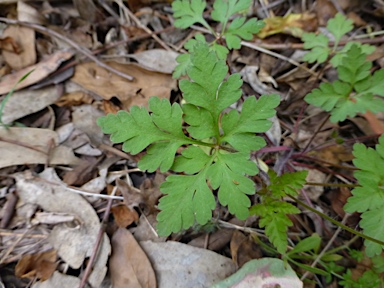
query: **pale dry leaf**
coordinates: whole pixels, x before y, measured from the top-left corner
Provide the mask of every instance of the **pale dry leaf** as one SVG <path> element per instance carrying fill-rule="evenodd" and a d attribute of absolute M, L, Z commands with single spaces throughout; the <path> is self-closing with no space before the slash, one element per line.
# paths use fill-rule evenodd
<path fill-rule="evenodd" d="M 36 9 L 30 5 L 29 5 L 23 1 L 18 1 L 17 4 L 17 17 L 19 21 L 26 22 L 43 25 L 47 22 L 44 16 Z"/>
<path fill-rule="evenodd" d="M 196 248 L 186 244 L 172 241 L 162 243 L 147 241 L 139 243 L 148 256 L 155 270 L 159 288 L 165 288 L 169 287 L 176 288 L 185 288 L 208 287 L 234 273 L 236 269 L 235 264 L 228 258 L 206 249 Z"/>
<path fill-rule="evenodd" d="M 121 103 L 121 108 L 128 110 L 132 105 L 144 106 L 148 106 L 148 99 L 152 96 L 157 96 L 161 98 L 169 98 L 172 90 L 176 88 L 176 80 L 169 75 L 146 70 L 134 64 L 122 64 L 114 62 L 106 62 L 106 64 L 126 74 L 133 76 L 136 79 L 133 81 L 129 81 L 109 72 L 103 68 L 94 63 L 88 62 L 76 66 L 75 73 L 71 80 L 85 89 L 90 92 L 101 97 L 106 100 L 110 100 L 112 97 L 116 97 Z"/>
<path fill-rule="evenodd" d="M 52 55 L 48 58 L 34 65 L 29 66 L 14 73 L 4 76 L 0 80 L 0 95 L 8 93 L 18 82 L 23 76 L 32 71 L 33 71 L 27 78 L 17 85 L 16 90 L 21 89 L 37 82 L 43 79 L 53 72 L 65 61 L 69 59 L 73 56 L 73 52 L 67 51 L 59 51 Z"/>
<path fill-rule="evenodd" d="M 6 28 L 3 33 L 2 37 L 4 38 L 9 36 L 13 38 L 21 49 L 21 53 L 17 54 L 13 52 L 5 50 L 2 50 L 2 56 L 4 57 L 4 61 L 14 70 L 19 70 L 29 66 L 35 64 L 36 60 L 35 39 L 35 32 L 32 28 L 11 25 Z"/>
<path fill-rule="evenodd" d="M 54 131 L 47 129 L 16 127 L 7 128 L 0 127 L 0 156 L 0 168 L 2 168 L 14 165 L 37 164 L 45 164 L 49 163 L 53 165 L 76 165 L 82 161 L 75 156 L 70 148 L 61 145 L 57 146 L 57 135 Z"/>
<path fill-rule="evenodd" d="M 119 228 L 114 234 L 112 238 L 112 254 L 109 263 L 111 278 L 114 288 L 137 288 L 142 287 L 153 288 L 157 287 L 155 273 L 150 262 L 140 246 L 130 232 L 123 228 Z"/>
<path fill-rule="evenodd" d="M 63 90 L 60 86 L 52 86 L 44 88 L 37 90 L 26 90 L 15 92 L 8 99 L 5 105 L 2 116 L 2 123 L 9 124 L 18 119 L 31 114 L 37 112 L 54 103 L 59 99 L 62 94 Z"/>
<path fill-rule="evenodd" d="M 94 247 L 100 227 L 99 219 L 95 211 L 89 203 L 80 195 L 69 191 L 58 177 L 53 168 L 48 168 L 36 177 L 32 176 L 30 171 L 14 174 L 17 190 L 22 203 L 38 205 L 41 209 L 47 212 L 68 213 L 76 216 L 77 221 L 73 221 L 72 225 L 64 224 L 55 225 L 50 234 L 48 239 L 51 244 L 57 251 L 62 260 L 74 269 L 80 268 L 86 258 L 92 255 Z M 94 264 L 93 269 L 89 277 L 89 281 L 93 287 L 98 287 L 104 278 L 107 270 L 106 265 L 110 251 L 110 246 L 108 236 L 104 234 L 98 254 Z"/>
<path fill-rule="evenodd" d="M 169 51 L 162 49 L 151 49 L 153 50 L 148 50 L 133 54 L 128 54 L 127 56 L 136 60 L 142 68 L 149 70 L 168 74 L 172 74 L 175 68 L 178 64 L 176 59 L 179 54 L 173 51 Z"/>
<path fill-rule="evenodd" d="M 55 287 L 66 288 L 70 288 L 79 287 L 80 283 L 80 279 L 76 277 L 68 275 L 63 274 L 57 271 L 47 280 L 42 282 L 37 282 L 31 286 L 33 287 L 31 288 L 50 288 Z"/>

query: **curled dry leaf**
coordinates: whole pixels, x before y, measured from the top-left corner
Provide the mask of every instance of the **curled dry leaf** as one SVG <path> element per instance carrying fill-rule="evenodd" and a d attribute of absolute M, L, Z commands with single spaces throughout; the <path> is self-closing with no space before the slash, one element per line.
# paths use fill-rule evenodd
<path fill-rule="evenodd" d="M 26 87 L 39 81 L 43 79 L 53 72 L 65 61 L 69 59 L 73 56 L 73 52 L 67 51 L 59 51 L 52 55 L 48 58 L 34 65 L 22 69 L 15 73 L 9 75 L 3 76 L 0 80 L 0 95 L 7 93 L 15 86 L 22 77 L 33 70 L 33 72 L 25 79 L 17 85 L 16 90 Z"/>
<path fill-rule="evenodd" d="M 48 168 L 41 173 L 37 177 L 33 177 L 29 171 L 21 173 L 14 174 L 16 181 L 17 192 L 23 204 L 34 204 L 39 206 L 43 211 L 50 212 L 67 213 L 76 216 L 77 221 L 73 221 L 72 225 L 64 224 L 55 225 L 50 234 L 48 239 L 52 246 L 56 249 L 59 256 L 74 269 L 78 269 L 83 263 L 86 257 L 91 257 L 100 227 L 99 219 L 95 211 L 83 197 L 66 189 L 65 185 L 62 183 L 52 168 Z M 106 265 L 111 248 L 109 242 L 108 238 L 105 233 L 92 271 L 89 277 L 89 281 L 93 287 L 99 287 L 106 274 L 107 269 Z M 63 287 L 61 285 L 50 287 Z"/>
<path fill-rule="evenodd" d="M 35 64 L 36 60 L 35 39 L 35 30 L 26 27 L 14 26 L 8 26 L 3 33 L 3 37 L 11 37 L 19 45 L 20 49 L 20 53 L 16 54 L 12 51 L 3 50 L 2 54 L 6 63 L 14 70 L 19 70 L 31 65 Z"/>
<path fill-rule="evenodd" d="M 129 231 L 123 228 L 119 228 L 114 234 L 112 238 L 112 254 L 109 263 L 111 278 L 114 288 L 131 288 L 142 287 L 153 288 L 157 287 L 155 274 L 151 264 L 143 250 Z"/>
<path fill-rule="evenodd" d="M 37 254 L 26 255 L 21 258 L 18 262 L 15 268 L 15 274 L 17 277 L 33 279 L 36 278 L 44 281 L 51 277 L 56 269 L 57 265 L 56 261 L 57 257 L 57 254 L 55 250 L 51 250 L 49 251 Z"/>

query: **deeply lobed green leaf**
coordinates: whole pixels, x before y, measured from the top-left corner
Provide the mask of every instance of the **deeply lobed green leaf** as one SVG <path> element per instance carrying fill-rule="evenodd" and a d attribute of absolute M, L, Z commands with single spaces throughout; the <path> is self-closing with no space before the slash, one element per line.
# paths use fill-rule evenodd
<path fill-rule="evenodd" d="M 203 17 L 203 13 L 206 6 L 206 2 L 202 0 L 177 0 L 172 2 L 172 9 L 175 15 L 173 15 L 176 20 L 174 23 L 175 27 L 181 28 L 183 29 L 187 28 L 196 23 L 202 24 L 207 27 L 208 25 Z"/>
<path fill-rule="evenodd" d="M 243 12 L 247 12 L 252 2 L 251 0 L 215 0 L 213 7 L 213 11 L 212 11 L 211 15 L 214 20 L 222 23 L 226 23 L 230 18 L 232 16 L 237 13 Z"/>
<path fill-rule="evenodd" d="M 343 36 L 347 33 L 353 30 L 353 22 L 351 19 L 347 19 L 343 14 L 337 13 L 334 18 L 330 19 L 327 24 L 327 28 L 333 35 L 335 39 L 335 40 L 336 47 L 341 38 Z"/>
<path fill-rule="evenodd" d="M 379 139 L 379 143 L 376 147 L 376 149 L 368 148 L 362 144 L 355 144 L 353 148 L 353 155 L 356 157 L 353 161 L 354 165 L 361 170 L 355 172 L 354 176 L 355 176 L 361 186 L 352 190 L 352 196 L 348 198 L 347 204 L 344 207 L 345 211 L 351 213 L 358 212 L 362 213 L 361 217 L 360 226 L 364 231 L 365 234 L 379 240 L 384 241 L 384 233 L 383 226 L 378 223 L 384 223 L 384 213 L 382 212 L 384 208 L 384 171 L 382 168 L 384 164 L 384 134 Z M 380 254 L 384 247 L 371 241 L 365 240 L 366 250 L 366 254 L 370 257 Z"/>

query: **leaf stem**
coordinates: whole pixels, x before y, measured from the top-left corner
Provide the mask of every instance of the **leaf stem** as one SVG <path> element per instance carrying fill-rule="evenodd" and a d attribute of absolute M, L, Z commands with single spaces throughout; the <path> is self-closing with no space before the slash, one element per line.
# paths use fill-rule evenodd
<path fill-rule="evenodd" d="M 287 196 L 293 200 L 300 205 L 304 207 L 314 213 L 320 216 L 341 228 L 351 233 L 360 237 L 378 244 L 384 246 L 384 242 L 368 236 L 349 227 L 336 220 L 335 220 L 321 212 L 309 206 L 303 202 L 296 198 L 288 194 L 285 196 Z"/>

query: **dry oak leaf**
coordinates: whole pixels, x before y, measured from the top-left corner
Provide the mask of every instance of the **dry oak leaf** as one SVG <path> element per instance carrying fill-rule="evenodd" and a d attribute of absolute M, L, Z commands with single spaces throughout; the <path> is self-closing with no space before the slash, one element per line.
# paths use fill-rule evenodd
<path fill-rule="evenodd" d="M 34 279 L 35 277 L 43 281 L 47 280 L 53 274 L 56 269 L 58 263 L 56 263 L 57 255 L 56 250 L 51 250 L 46 252 L 35 254 L 26 255 L 21 258 L 18 262 L 15 268 L 15 274 L 17 277 L 24 278 Z"/>

